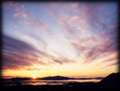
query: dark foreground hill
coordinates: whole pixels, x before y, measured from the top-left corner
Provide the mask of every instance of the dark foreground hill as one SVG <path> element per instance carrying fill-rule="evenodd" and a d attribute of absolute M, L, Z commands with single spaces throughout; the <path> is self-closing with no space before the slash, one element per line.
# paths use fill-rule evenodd
<path fill-rule="evenodd" d="M 87 82 L 82 83 L 78 82 L 72 82 L 66 83 L 62 85 L 47 85 L 37 86 L 39 85 L 35 86 L 31 85 L 26 85 L 24 86 L 19 84 L 16 86 L 9 87 L 8 85 L 6 88 L 6 86 L 2 88 L 5 89 L 0 91 L 7 91 L 5 90 L 10 91 L 21 91 L 25 90 L 28 91 L 26 90 L 31 91 L 29 90 L 36 91 L 105 91 L 103 90 L 107 91 L 111 91 L 109 90 L 114 91 L 120 91 L 120 86 L 119 88 L 120 82 L 120 73 L 114 73 L 112 74 L 111 74 L 105 78 L 100 82 L 97 83 Z M 55 77 L 55 79 L 56 81 L 56 78 L 63 79 L 67 79 L 69 78 L 59 77 Z M 49 79 L 53 79 L 53 76 L 52 78 L 50 77 Z M 47 79 L 49 78 L 44 78 Z"/>
<path fill-rule="evenodd" d="M 109 75 L 105 78 L 99 83 L 100 85 L 100 87 L 105 88 L 120 88 L 120 73 L 113 73 Z"/>

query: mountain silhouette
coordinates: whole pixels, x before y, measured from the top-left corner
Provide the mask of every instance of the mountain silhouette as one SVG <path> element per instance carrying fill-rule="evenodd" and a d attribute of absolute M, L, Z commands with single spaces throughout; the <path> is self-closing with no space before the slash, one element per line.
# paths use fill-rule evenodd
<path fill-rule="evenodd" d="M 48 77 L 40 78 L 43 80 L 67 80 L 72 79 L 72 78 L 61 76 L 52 76 Z"/>
<path fill-rule="evenodd" d="M 30 80 L 32 78 L 24 77 L 18 77 L 14 78 L 11 78 L 11 80 Z"/>
<path fill-rule="evenodd" d="M 113 73 L 109 75 L 100 82 L 100 87 L 103 88 L 120 88 L 118 85 L 119 83 L 120 85 L 120 73 Z"/>

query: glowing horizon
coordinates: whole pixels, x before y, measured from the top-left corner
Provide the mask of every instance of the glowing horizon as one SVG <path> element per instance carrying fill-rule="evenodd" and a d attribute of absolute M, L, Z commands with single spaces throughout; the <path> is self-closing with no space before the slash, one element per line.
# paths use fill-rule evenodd
<path fill-rule="evenodd" d="M 80 77 L 84 76 L 93 77 L 102 76 L 106 76 L 111 73 L 117 72 L 117 45 L 116 41 L 117 33 L 117 3 L 77 3 L 79 2 L 71 3 L 63 3 L 65 2 L 57 3 L 23 3 L 11 2 L 7 2 L 3 4 L 3 76 L 20 77 L 33 77 L 33 78 L 58 75 L 64 76 L 75 77 Z"/>

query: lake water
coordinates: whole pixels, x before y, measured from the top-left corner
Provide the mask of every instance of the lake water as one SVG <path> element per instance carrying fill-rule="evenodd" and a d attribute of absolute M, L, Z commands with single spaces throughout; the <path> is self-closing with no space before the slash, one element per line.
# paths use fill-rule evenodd
<path fill-rule="evenodd" d="M 98 79 L 93 79 L 87 80 L 89 79 L 81 80 L 42 80 L 33 79 L 29 80 L 25 80 L 19 81 L 15 82 L 17 81 L 7 80 L 5 81 L 5 85 L 12 86 L 19 84 L 22 85 L 61 85 L 71 82 L 82 82 L 80 83 L 85 82 L 98 82 L 102 80 Z"/>
<path fill-rule="evenodd" d="M 62 85 L 66 83 L 73 82 L 98 82 L 100 80 L 33 80 L 29 81 L 31 80 L 26 81 L 28 80 L 24 81 L 24 84 L 22 85 Z"/>

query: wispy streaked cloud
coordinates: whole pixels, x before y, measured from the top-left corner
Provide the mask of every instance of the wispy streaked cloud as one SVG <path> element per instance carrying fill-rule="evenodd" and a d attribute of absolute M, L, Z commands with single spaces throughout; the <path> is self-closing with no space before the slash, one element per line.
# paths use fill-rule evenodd
<path fill-rule="evenodd" d="M 40 68 L 40 71 L 44 71 L 41 68 L 45 68 L 49 67 L 53 69 L 51 66 L 56 66 L 57 65 L 60 70 L 63 66 L 69 71 L 68 66 L 72 64 L 74 68 L 80 70 L 84 68 L 89 65 L 89 67 L 95 67 L 99 70 L 103 70 L 103 75 L 106 68 L 111 67 L 110 72 L 117 71 L 113 67 L 117 66 L 117 56 L 111 57 L 109 56 L 117 54 L 117 45 L 116 41 L 117 33 L 117 7 L 116 3 L 61 3 L 23 3 L 7 2 L 3 4 L 3 16 L 4 14 L 3 23 L 3 42 L 4 46 L 3 51 L 3 64 L 4 62 L 3 68 L 8 69 L 22 68 L 30 70 L 37 70 Z M 88 72 L 94 72 L 88 68 Z"/>

